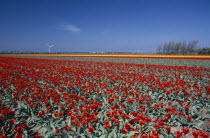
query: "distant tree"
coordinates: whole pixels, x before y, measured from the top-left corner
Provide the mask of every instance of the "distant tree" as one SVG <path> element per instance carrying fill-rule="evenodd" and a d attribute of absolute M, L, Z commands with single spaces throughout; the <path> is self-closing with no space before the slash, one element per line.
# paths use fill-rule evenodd
<path fill-rule="evenodd" d="M 162 53 L 165 53 L 163 54 L 167 53 L 167 48 L 168 50 L 166 42 L 163 46 L 163 47 L 162 51 L 163 49 Z"/>
<path fill-rule="evenodd" d="M 208 55 L 206 54 L 210 55 L 210 47 L 204 47 L 206 48 L 201 48 L 197 49 L 198 54 L 203 55 Z"/>
<path fill-rule="evenodd" d="M 181 48 L 182 43 L 180 42 L 176 42 L 174 46 L 174 53 L 176 54 L 180 54 Z"/>
<path fill-rule="evenodd" d="M 180 50 L 180 54 L 186 54 L 187 48 L 187 44 L 186 39 L 185 41 L 181 42 Z"/>
<path fill-rule="evenodd" d="M 198 41 L 196 40 L 192 40 L 194 41 L 190 41 L 187 46 L 187 51 L 188 53 L 186 54 L 191 54 L 195 51 Z"/>
<path fill-rule="evenodd" d="M 171 42 L 167 42 L 169 43 L 166 43 L 166 53 L 170 53 L 171 47 Z"/>
<path fill-rule="evenodd" d="M 171 43 L 170 41 L 168 45 L 169 47 L 169 51 L 167 52 L 172 53 L 174 53 L 175 42 L 171 41 Z"/>
<path fill-rule="evenodd" d="M 198 41 L 196 40 L 190 41 L 188 42 L 184 40 L 185 41 L 176 42 L 172 41 L 165 43 L 162 45 L 158 46 L 156 50 L 157 50 L 158 53 L 171 54 L 171 53 L 178 54 L 193 54 L 197 48 Z"/>
<path fill-rule="evenodd" d="M 158 54 L 159 52 L 159 54 L 162 53 L 162 47 L 163 46 L 159 45 L 156 50 Z"/>

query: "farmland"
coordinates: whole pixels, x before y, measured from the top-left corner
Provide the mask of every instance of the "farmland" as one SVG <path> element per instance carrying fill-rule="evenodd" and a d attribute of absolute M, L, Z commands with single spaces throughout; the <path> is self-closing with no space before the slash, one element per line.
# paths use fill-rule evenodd
<path fill-rule="evenodd" d="M 80 55 L 74 56 L 31 56 L 23 55 L 21 56 L 0 56 L 0 74 L 1 78 L 0 87 L 0 138 L 9 137 L 66 137 L 102 137 L 100 138 L 114 137 L 118 138 L 129 137 L 155 138 L 162 137 L 172 138 L 181 137 L 199 137 L 208 138 L 210 131 L 210 76 L 210 58 L 207 56 L 158 56 L 153 55 L 147 56 L 127 56 L 84 56 Z"/>

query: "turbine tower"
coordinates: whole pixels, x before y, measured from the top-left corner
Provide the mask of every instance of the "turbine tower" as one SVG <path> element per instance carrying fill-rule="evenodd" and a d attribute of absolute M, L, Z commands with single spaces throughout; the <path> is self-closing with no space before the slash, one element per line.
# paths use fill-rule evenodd
<path fill-rule="evenodd" d="M 51 53 L 50 50 L 50 48 L 54 46 L 55 45 L 49 45 L 47 42 L 46 44 L 48 47 L 48 52 Z"/>

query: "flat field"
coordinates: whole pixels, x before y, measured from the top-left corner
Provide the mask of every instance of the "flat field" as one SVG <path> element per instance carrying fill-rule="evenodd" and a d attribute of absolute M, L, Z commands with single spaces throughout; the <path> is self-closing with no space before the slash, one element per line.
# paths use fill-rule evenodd
<path fill-rule="evenodd" d="M 131 137 L 154 138 L 199 137 L 208 138 L 210 131 L 210 67 L 210 56 L 146 55 L 82 55 L 49 55 L 0 55 L 0 75 L 1 79 L 0 84 L 0 137 L 45 137 L 60 138 L 78 137 L 124 138 Z"/>

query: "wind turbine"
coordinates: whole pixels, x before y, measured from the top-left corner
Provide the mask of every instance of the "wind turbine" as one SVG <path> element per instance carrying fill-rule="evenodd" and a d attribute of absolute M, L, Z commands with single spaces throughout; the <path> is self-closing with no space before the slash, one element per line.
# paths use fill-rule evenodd
<path fill-rule="evenodd" d="M 50 52 L 50 48 L 54 46 L 55 45 L 50 45 L 47 43 L 46 44 L 48 47 L 49 54 Z"/>

